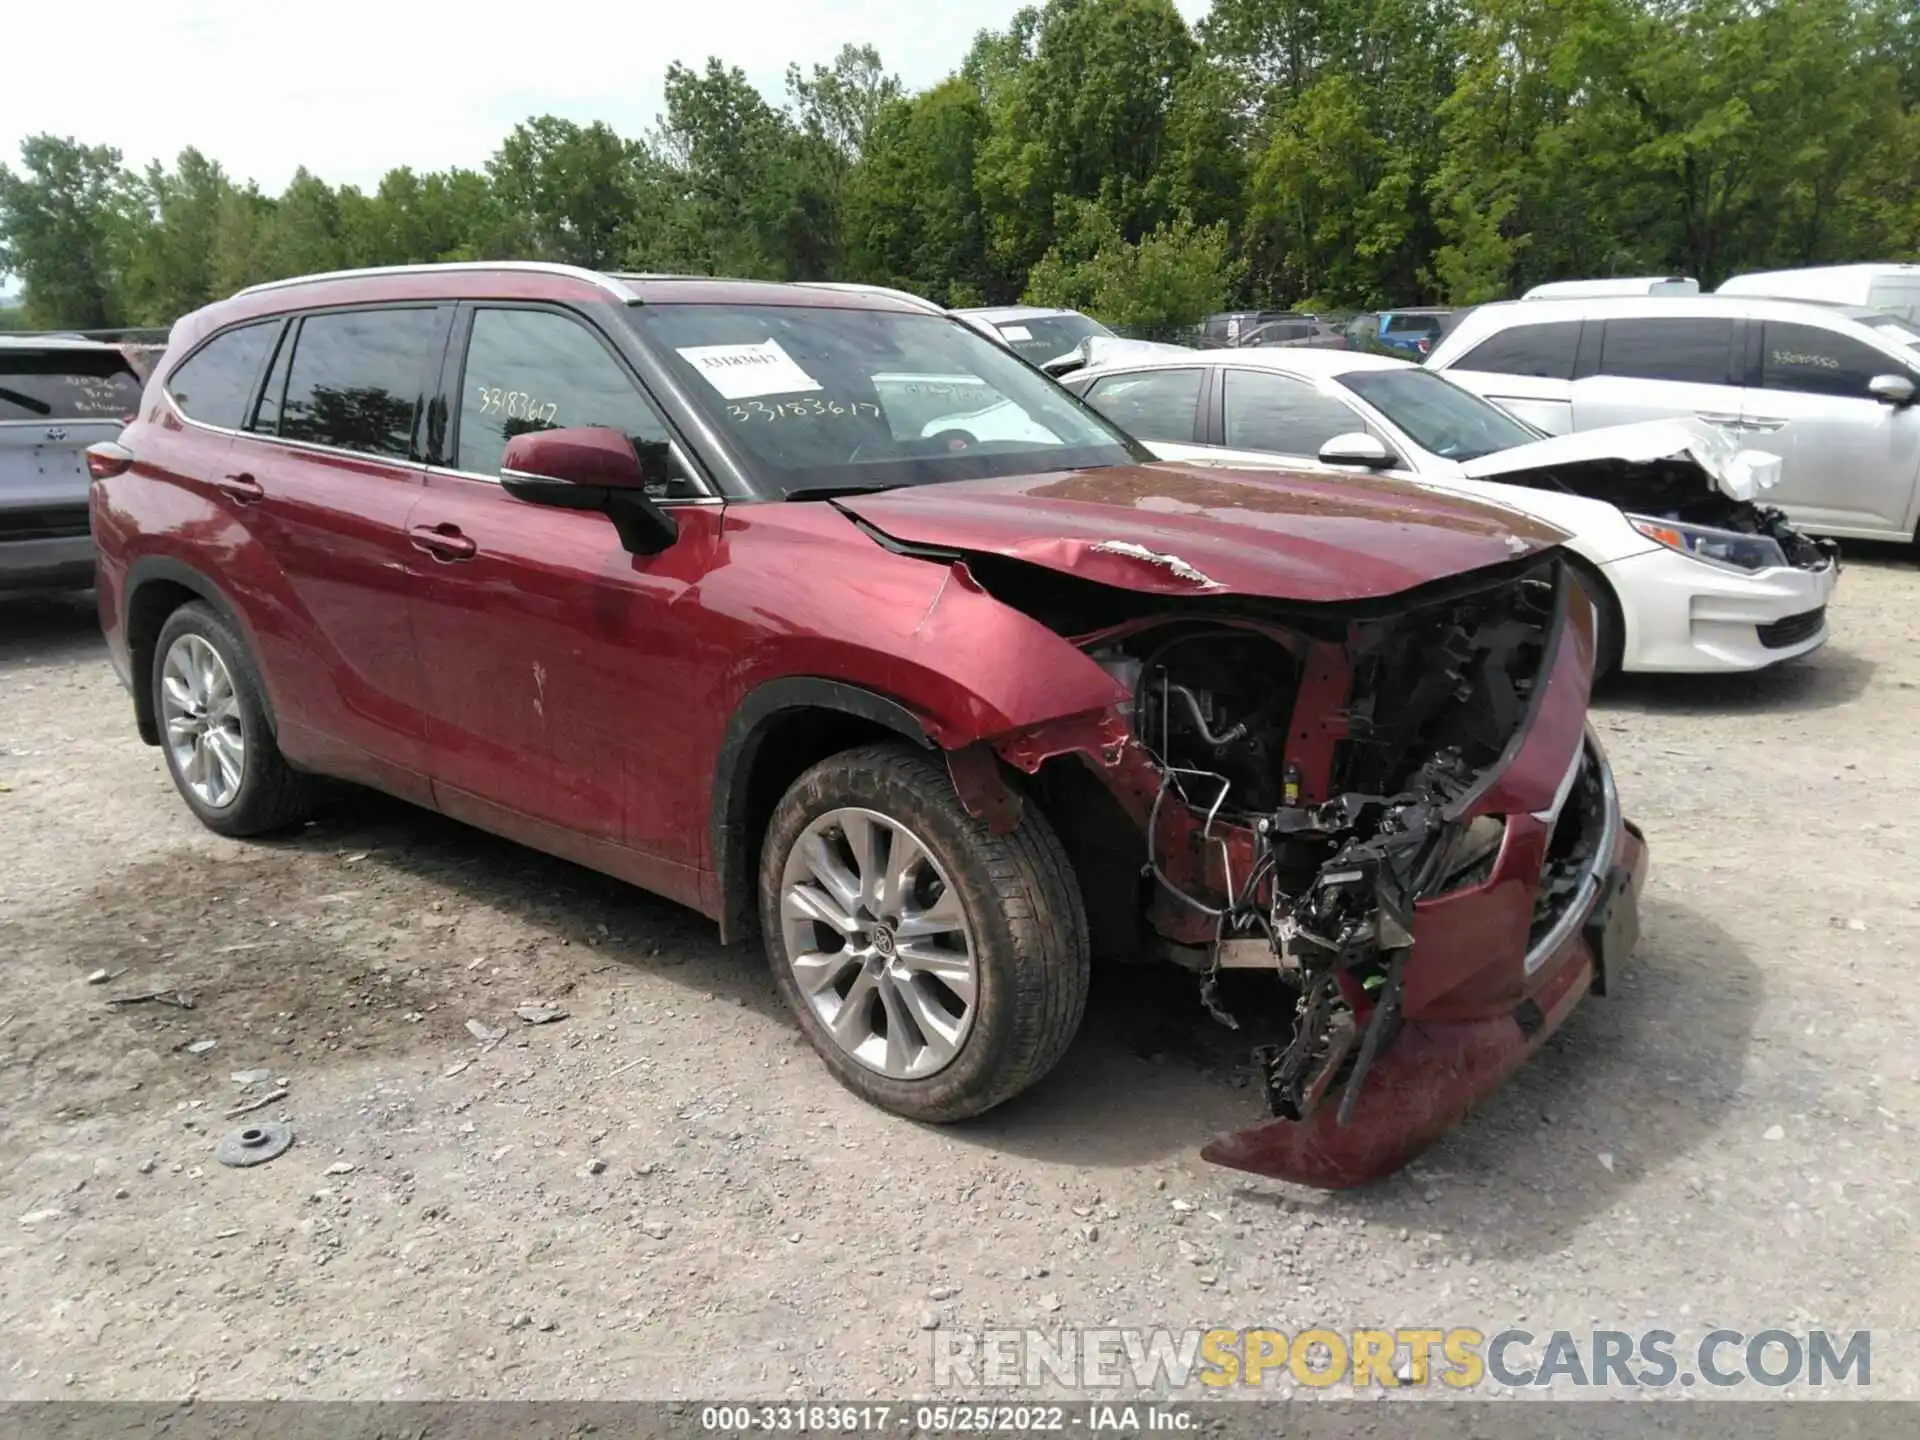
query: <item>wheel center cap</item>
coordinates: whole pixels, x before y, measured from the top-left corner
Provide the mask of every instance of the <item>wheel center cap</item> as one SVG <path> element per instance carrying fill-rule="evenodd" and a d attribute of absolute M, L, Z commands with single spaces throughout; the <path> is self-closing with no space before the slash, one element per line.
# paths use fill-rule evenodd
<path fill-rule="evenodd" d="M 885 960 L 891 960 L 897 954 L 897 942 L 892 928 L 884 923 L 874 927 L 872 934 L 872 944 L 876 954 Z"/>

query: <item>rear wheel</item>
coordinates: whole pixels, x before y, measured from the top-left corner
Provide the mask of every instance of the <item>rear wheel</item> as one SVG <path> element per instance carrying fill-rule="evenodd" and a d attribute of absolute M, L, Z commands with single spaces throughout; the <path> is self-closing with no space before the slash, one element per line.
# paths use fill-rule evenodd
<path fill-rule="evenodd" d="M 281 756 L 267 718 L 258 671 L 233 625 L 209 606 L 196 602 L 181 606 L 165 620 L 157 640 L 151 682 L 163 753 L 176 787 L 200 821 L 219 834 L 240 837 L 280 830 L 307 817 L 313 807 L 314 781 L 289 766 Z"/>
<path fill-rule="evenodd" d="M 762 925 L 775 982 L 819 1055 L 843 1085 L 880 1107 L 915 1120 L 945 1122 L 981 1113 L 1025 1090 L 1050 1070 L 1071 1043 L 1084 1011 L 1089 974 L 1086 920 L 1066 856 L 1045 817 L 1029 805 L 1013 834 L 996 837 L 962 807 L 938 758 L 900 745 L 878 745 L 833 756 L 800 776 L 776 809 L 764 844 L 760 876 Z"/>

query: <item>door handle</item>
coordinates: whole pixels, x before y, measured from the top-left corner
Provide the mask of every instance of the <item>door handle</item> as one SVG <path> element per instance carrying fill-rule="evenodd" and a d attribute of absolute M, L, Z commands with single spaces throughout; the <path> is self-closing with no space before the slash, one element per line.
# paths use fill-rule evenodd
<path fill-rule="evenodd" d="M 472 558 L 478 551 L 474 540 L 466 536 L 450 521 L 433 526 L 415 526 L 410 529 L 411 542 L 414 547 L 444 562 L 452 562 Z"/>
<path fill-rule="evenodd" d="M 240 472 L 221 476 L 213 482 L 216 488 L 240 504 L 251 504 L 265 499 L 265 491 L 250 473 Z"/>
<path fill-rule="evenodd" d="M 1717 412 L 1696 412 L 1696 418 L 1704 422 L 1728 429 L 1738 429 L 1745 428 L 1741 415 Z"/>
<path fill-rule="evenodd" d="M 1753 431 L 1765 433 L 1777 432 L 1785 427 L 1788 422 L 1785 418 L 1755 417 L 1743 418 L 1743 428 Z"/>

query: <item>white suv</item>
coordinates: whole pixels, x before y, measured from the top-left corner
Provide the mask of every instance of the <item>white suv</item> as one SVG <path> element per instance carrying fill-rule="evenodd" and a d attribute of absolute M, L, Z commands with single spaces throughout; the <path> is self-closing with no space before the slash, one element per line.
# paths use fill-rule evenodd
<path fill-rule="evenodd" d="M 1475 308 L 1435 348 L 1425 364 L 1535 425 L 1556 434 L 1659 418 L 1696 417 L 1724 430 L 1739 446 L 1773 453 L 1783 460 L 1782 478 L 1766 497 L 1806 531 L 1844 537 L 1893 540 L 1920 539 L 1920 329 L 1882 313 L 1803 302 L 1724 296 L 1509 301 Z"/>

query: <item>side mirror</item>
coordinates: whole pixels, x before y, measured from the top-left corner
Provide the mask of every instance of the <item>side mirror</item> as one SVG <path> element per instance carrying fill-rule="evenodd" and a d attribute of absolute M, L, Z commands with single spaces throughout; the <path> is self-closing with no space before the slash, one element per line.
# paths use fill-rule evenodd
<path fill-rule="evenodd" d="M 1389 469 L 1398 465 L 1401 461 L 1386 445 L 1373 435 L 1363 432 L 1349 432 L 1332 437 L 1321 447 L 1318 457 L 1321 462 L 1332 465 L 1355 466 L 1371 470 Z"/>
<path fill-rule="evenodd" d="M 1876 376 L 1870 380 L 1867 388 L 1870 395 L 1881 403 L 1896 407 L 1904 407 L 1914 402 L 1916 391 L 1915 382 L 1908 377 L 1891 373 Z"/>
<path fill-rule="evenodd" d="M 569 427 L 523 433 L 510 438 L 502 458 L 500 476 L 504 491 L 524 503 L 605 513 L 612 522 L 626 551 L 636 555 L 655 554 L 671 545 L 677 536 L 677 523 L 646 494 L 647 476 L 633 445 L 623 433 L 607 427 Z"/>

